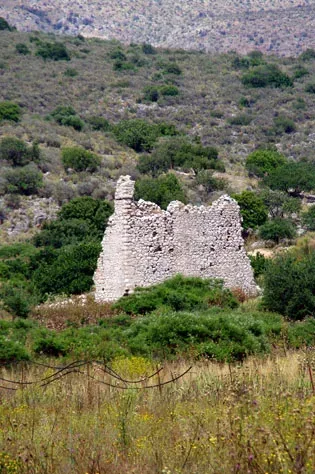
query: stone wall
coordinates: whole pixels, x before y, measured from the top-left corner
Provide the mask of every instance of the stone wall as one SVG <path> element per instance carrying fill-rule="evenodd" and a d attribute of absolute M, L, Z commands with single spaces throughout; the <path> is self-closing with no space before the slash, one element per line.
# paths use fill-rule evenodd
<path fill-rule="evenodd" d="M 118 180 L 115 198 L 115 211 L 109 221 L 102 243 L 102 250 L 94 277 L 96 289 L 95 296 L 96 301 L 114 301 L 123 295 L 132 292 L 136 286 L 147 286 L 161 282 L 174 275 L 180 273 L 186 276 L 215 277 L 222 278 L 226 286 L 232 288 L 241 288 L 247 295 L 257 295 L 257 290 L 249 260 L 245 252 L 241 232 L 241 221 L 238 203 L 227 195 L 223 196 L 210 206 L 195 207 L 190 205 L 185 205 L 177 201 L 170 203 L 166 211 L 162 210 L 155 204 L 141 200 L 137 202 L 133 201 L 134 183 L 129 176 L 123 176 Z"/>

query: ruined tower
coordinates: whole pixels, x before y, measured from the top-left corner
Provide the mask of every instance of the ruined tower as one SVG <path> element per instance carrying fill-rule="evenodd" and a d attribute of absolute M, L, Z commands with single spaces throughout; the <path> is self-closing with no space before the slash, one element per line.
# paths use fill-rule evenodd
<path fill-rule="evenodd" d="M 214 277 L 223 279 L 226 286 L 230 288 L 239 288 L 249 295 L 257 295 L 257 290 L 252 269 L 244 248 L 239 207 L 235 200 L 226 195 L 221 197 L 210 206 L 199 206 L 185 205 L 177 201 L 171 202 L 166 211 L 160 209 L 156 204 L 141 200 L 137 202 L 133 201 L 134 183 L 129 176 L 123 176 L 118 180 L 115 197 L 115 211 L 109 220 L 102 243 L 102 248 L 94 278 L 96 288 L 95 297 L 96 301 L 115 301 L 120 297 L 131 292 L 138 286 L 143 287 L 158 283 L 179 273 L 186 276 Z"/>

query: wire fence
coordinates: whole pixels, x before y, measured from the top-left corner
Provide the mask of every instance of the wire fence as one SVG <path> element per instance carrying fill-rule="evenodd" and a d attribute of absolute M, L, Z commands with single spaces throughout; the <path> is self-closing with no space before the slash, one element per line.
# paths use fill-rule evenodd
<path fill-rule="evenodd" d="M 15 380 L 8 378 L 2 376 L 1 369 L 12 367 L 12 363 L 0 363 L 0 389 L 12 391 L 15 391 L 21 388 L 32 386 L 38 386 L 44 388 L 64 378 L 71 374 L 77 374 L 102 385 L 116 389 L 123 390 L 138 390 L 159 388 L 160 389 L 164 386 L 175 382 L 185 376 L 192 368 L 191 366 L 183 372 L 177 375 L 171 373 L 171 377 L 165 381 L 161 379 L 161 374 L 164 369 L 163 367 L 158 368 L 155 372 L 147 376 L 143 376 L 137 380 L 129 380 L 123 377 L 115 371 L 103 361 L 97 360 L 76 360 L 64 366 L 55 366 L 31 360 L 24 363 L 20 363 L 21 371 L 21 380 Z M 27 372 L 25 369 L 31 366 L 36 366 L 52 370 L 53 374 L 33 380 L 26 380 L 25 376 Z M 100 378 L 100 374 L 107 376 L 107 380 Z M 157 382 L 153 381 L 154 377 L 157 377 Z"/>

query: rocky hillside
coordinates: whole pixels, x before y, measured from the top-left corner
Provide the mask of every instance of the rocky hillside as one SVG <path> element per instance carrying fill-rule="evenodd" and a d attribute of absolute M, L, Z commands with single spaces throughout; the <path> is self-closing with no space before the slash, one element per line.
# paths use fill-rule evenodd
<path fill-rule="evenodd" d="M 0 14 L 20 30 L 27 31 L 39 30 L 76 35 L 81 34 L 87 37 L 98 37 L 106 39 L 117 39 L 126 43 L 136 43 L 149 42 L 156 46 L 189 49 L 199 49 L 214 52 L 223 52 L 234 50 L 244 53 L 256 48 L 264 52 L 271 52 L 283 56 L 296 56 L 306 48 L 315 46 L 315 0 L 216 0 L 211 2 L 203 0 L 121 0 L 110 2 L 81 0 L 77 1 L 57 0 L 50 2 L 43 0 L 1 0 Z"/>

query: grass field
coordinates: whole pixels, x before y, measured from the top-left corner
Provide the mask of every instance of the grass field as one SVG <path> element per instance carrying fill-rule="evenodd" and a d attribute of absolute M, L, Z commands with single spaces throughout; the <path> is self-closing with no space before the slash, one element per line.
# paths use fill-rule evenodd
<path fill-rule="evenodd" d="M 26 473 L 69 474 L 123 473 L 160 474 L 191 473 L 198 474 L 225 473 L 315 473 L 315 394 L 311 379 L 312 354 L 301 351 L 270 356 L 264 359 L 251 358 L 243 365 L 215 364 L 209 361 L 194 362 L 192 369 L 184 377 L 167 385 L 149 389 L 146 385 L 160 384 L 184 372 L 189 366 L 189 361 L 179 361 L 167 364 L 159 374 L 139 384 L 117 382 L 123 389 L 109 387 L 95 381 L 92 376 L 104 382 L 116 384 L 117 380 L 103 373 L 99 367 L 82 367 L 82 374 L 73 373 L 43 388 L 30 385 L 16 391 L 0 389 L 0 474 Z M 125 379 L 137 380 L 157 370 L 147 359 L 133 357 L 129 359 L 115 359 L 110 366 Z M 36 366 L 1 368 L 1 378 L 28 381 L 51 376 L 53 370 Z M 12 387 L 17 386 L 3 381 L 0 384 Z M 130 388 L 140 385 L 141 390 Z"/>

